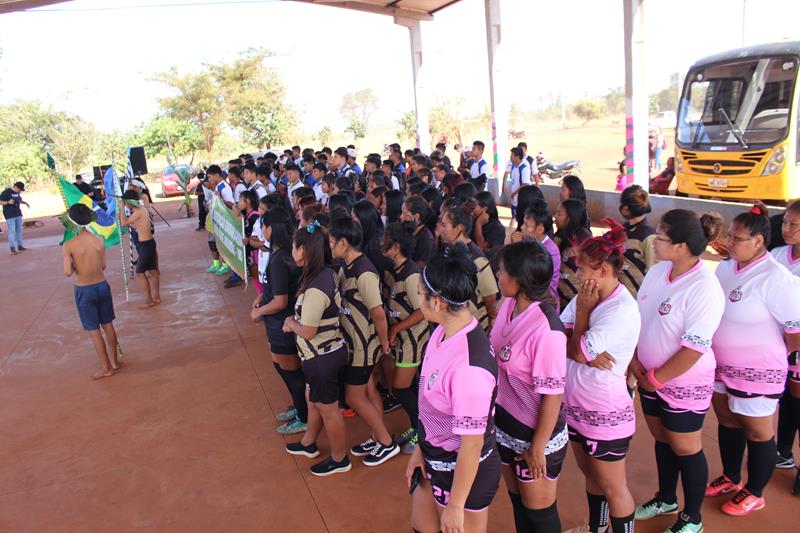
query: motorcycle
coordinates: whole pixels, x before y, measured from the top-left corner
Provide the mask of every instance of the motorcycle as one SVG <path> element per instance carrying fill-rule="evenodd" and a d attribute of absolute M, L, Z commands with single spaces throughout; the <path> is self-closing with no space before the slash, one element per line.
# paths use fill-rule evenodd
<path fill-rule="evenodd" d="M 580 160 L 570 160 L 557 165 L 546 159 L 542 153 L 536 156 L 536 162 L 539 175 L 551 179 L 560 179 L 567 175 L 581 172 L 580 171 Z"/>

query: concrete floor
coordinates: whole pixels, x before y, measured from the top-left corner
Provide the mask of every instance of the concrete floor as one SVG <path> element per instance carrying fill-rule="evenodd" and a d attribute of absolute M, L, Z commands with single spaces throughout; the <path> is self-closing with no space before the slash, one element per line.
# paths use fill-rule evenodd
<path fill-rule="evenodd" d="M 221 278 L 202 273 L 210 260 L 204 232 L 194 232 L 194 221 L 172 220 L 172 229 L 159 222 L 156 232 L 163 278 L 161 306 L 144 312 L 137 309 L 141 294 L 138 285 L 131 286 L 131 302 L 125 302 L 118 247 L 109 251 L 108 278 L 114 290 L 119 335 L 128 366 L 117 376 L 94 383 L 88 377 L 97 365 L 91 344 L 79 325 L 72 295 L 72 281 L 62 275 L 58 222 L 47 218 L 45 227 L 27 231 L 29 251 L 13 258 L 8 255 L 3 234 L 0 253 L 3 293 L 0 315 L 0 532 L 184 531 L 409 532 L 409 499 L 404 481 L 405 458 L 401 457 L 371 470 L 357 462 L 349 474 L 320 479 L 306 472 L 312 461 L 284 454 L 285 439 L 276 433 L 274 415 L 285 407 L 289 399 L 272 367 L 262 326 L 249 321 L 248 308 L 255 290 L 221 289 Z M 703 508 L 706 531 L 767 531 L 774 533 L 797 531 L 798 500 L 789 493 L 795 471 L 777 471 L 766 492 L 767 508 L 747 518 L 730 518 L 718 511 L 722 500 L 708 500 Z M 628 479 L 636 501 L 646 500 L 657 490 L 652 440 L 640 422 L 628 462 Z M 564 529 L 579 526 L 588 519 L 582 479 L 570 455 L 559 483 L 559 507 Z M 513 531 L 510 507 L 503 485 L 490 511 L 490 532 Z M 716 421 L 707 417 L 705 444 L 713 476 L 720 472 L 716 441 Z M 348 419 L 348 437 L 352 445 L 366 437 L 366 427 L 357 419 Z M 671 524 L 671 517 L 637 524 L 637 532 L 660 532 Z M 386 416 L 391 432 L 400 433 L 406 426 L 405 415 L 398 411 Z M 159 205 L 162 214 L 175 211 Z"/>

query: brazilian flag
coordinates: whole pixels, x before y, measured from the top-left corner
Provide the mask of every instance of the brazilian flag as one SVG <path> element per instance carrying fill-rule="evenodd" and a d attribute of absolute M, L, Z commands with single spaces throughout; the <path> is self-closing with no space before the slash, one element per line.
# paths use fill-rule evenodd
<path fill-rule="evenodd" d="M 66 209 L 77 203 L 82 203 L 91 209 L 94 214 L 93 220 L 87 229 L 103 239 L 107 248 L 112 247 L 120 243 L 120 231 L 115 217 L 116 211 L 113 199 L 108 200 L 112 207 L 108 208 L 94 201 L 88 196 L 83 193 L 73 184 L 58 176 L 57 183 L 65 204 Z M 77 235 L 79 229 L 70 224 L 65 224 L 65 232 L 60 245 Z M 63 218 L 66 219 L 66 213 Z"/>

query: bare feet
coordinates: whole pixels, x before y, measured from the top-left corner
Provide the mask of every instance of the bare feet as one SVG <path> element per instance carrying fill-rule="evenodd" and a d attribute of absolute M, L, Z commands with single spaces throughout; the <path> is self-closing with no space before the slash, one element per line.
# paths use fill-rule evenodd
<path fill-rule="evenodd" d="M 101 370 L 94 373 L 91 377 L 93 380 L 97 380 L 113 376 L 115 372 L 112 368 L 107 370 Z"/>
<path fill-rule="evenodd" d="M 114 372 L 118 372 L 124 365 L 124 363 L 118 360 L 117 361 L 113 361 L 111 364 Z"/>
<path fill-rule="evenodd" d="M 142 305 L 139 306 L 139 309 L 146 309 L 154 307 L 155 303 L 153 301 L 149 301 L 147 302 L 146 302 Z"/>
<path fill-rule="evenodd" d="M 161 303 L 161 299 L 159 298 L 153 298 L 153 301 L 154 305 L 157 305 Z"/>

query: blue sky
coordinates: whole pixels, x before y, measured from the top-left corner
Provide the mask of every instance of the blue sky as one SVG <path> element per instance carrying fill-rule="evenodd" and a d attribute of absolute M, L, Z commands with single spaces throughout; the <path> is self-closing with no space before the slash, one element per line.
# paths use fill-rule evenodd
<path fill-rule="evenodd" d="M 210 0 L 76 0 L 44 10 L 0 16 L 0 103 L 20 98 L 36 99 L 95 122 L 101 129 L 128 128 L 147 120 L 158 110 L 156 99 L 167 90 L 148 78 L 174 65 L 184 71 L 199 70 L 201 63 L 229 60 L 250 47 L 265 47 L 279 54 L 270 63 L 280 70 L 305 131 L 315 131 L 327 123 L 336 130 L 344 128 L 338 110 L 342 94 L 370 86 L 379 97 L 380 107 L 374 122 L 392 123 L 413 104 L 408 32 L 387 17 L 295 2 L 241 0 L 232 4 L 196 5 Z M 522 109 L 534 109 L 547 94 L 566 94 L 569 99 L 598 94 L 625 83 L 621 0 L 564 0 L 558 1 L 502 0 L 504 39 L 510 98 Z M 696 58 L 742 45 L 742 0 L 647 0 L 647 83 L 653 91 L 666 85 L 671 72 L 684 71 Z M 462 96 L 471 110 L 481 110 L 489 103 L 483 0 L 465 0 L 436 14 L 435 21 L 422 24 L 428 99 Z M 744 39 L 747 44 L 800 38 L 800 2 L 785 0 L 748 0 Z M 156 7 L 167 3 L 192 5 Z"/>

